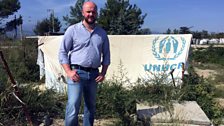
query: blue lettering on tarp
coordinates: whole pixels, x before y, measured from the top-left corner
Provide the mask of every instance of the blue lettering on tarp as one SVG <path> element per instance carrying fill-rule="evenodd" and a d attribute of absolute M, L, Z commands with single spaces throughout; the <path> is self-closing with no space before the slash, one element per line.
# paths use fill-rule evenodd
<path fill-rule="evenodd" d="M 166 65 L 162 65 L 162 71 L 168 71 L 170 66 L 169 64 L 164 64 Z"/>
<path fill-rule="evenodd" d="M 172 64 L 170 67 L 171 71 L 173 69 L 176 69 L 177 64 Z"/>
<path fill-rule="evenodd" d="M 160 71 L 160 65 L 153 65 L 153 71 Z"/>
<path fill-rule="evenodd" d="M 168 71 L 174 69 L 182 69 L 182 66 L 183 62 L 181 62 L 177 64 L 161 64 L 163 65 L 159 64 L 145 64 L 144 66 L 144 70 L 147 71 L 153 72 Z"/>

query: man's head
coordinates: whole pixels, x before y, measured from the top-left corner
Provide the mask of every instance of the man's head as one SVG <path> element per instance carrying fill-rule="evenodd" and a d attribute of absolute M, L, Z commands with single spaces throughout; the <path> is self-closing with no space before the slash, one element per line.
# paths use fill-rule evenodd
<path fill-rule="evenodd" d="M 97 7 L 95 3 L 90 1 L 86 2 L 83 4 L 82 10 L 82 14 L 84 17 L 85 22 L 89 24 L 94 24 L 96 20 L 97 16 Z"/>

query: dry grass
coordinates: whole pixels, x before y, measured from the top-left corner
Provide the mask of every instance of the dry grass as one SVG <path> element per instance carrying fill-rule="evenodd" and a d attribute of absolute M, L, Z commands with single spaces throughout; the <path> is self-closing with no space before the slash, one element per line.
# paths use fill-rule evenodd
<path fill-rule="evenodd" d="M 215 100 L 224 110 L 224 99 L 222 98 L 215 98 Z"/>
<path fill-rule="evenodd" d="M 203 76 L 205 78 L 210 78 L 214 80 L 217 73 L 217 71 L 209 69 L 200 69 L 196 67 L 194 67 L 195 72 L 200 76 Z"/>

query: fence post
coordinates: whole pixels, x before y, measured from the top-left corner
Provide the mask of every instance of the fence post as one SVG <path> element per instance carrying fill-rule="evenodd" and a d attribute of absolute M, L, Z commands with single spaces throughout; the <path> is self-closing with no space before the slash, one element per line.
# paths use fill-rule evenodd
<path fill-rule="evenodd" d="M 185 69 L 185 65 L 186 64 L 182 63 L 182 82 L 184 79 L 184 75 Z"/>

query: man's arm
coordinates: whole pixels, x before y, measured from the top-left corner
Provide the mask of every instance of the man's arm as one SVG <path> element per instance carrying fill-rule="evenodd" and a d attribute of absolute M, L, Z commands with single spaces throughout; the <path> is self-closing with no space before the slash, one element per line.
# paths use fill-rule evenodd
<path fill-rule="evenodd" d="M 76 70 L 71 70 L 70 66 L 70 62 L 68 54 L 71 49 L 73 45 L 71 44 L 73 44 L 73 40 L 72 35 L 73 37 L 73 30 L 75 30 L 71 27 L 69 27 L 66 31 L 63 37 L 59 51 L 59 61 L 66 73 L 69 78 L 74 81 L 79 81 L 79 77 L 77 73 L 76 74 Z"/>
<path fill-rule="evenodd" d="M 103 59 L 101 65 L 102 63 L 102 68 L 101 72 L 100 72 L 98 77 L 95 79 L 97 83 L 98 82 L 102 82 L 104 79 L 107 72 L 107 70 L 110 64 L 110 48 L 108 36 L 107 36 L 105 32 L 105 36 L 104 40 L 102 53 L 103 55 Z"/>
<path fill-rule="evenodd" d="M 73 27 L 69 27 L 66 31 L 62 39 L 61 44 L 59 50 L 59 63 L 62 64 L 69 64 L 70 62 L 70 58 L 69 60 L 68 54 L 71 50 L 73 46 L 73 36 L 72 38 L 73 34 L 73 30 L 75 30 L 71 28 Z"/>
<path fill-rule="evenodd" d="M 105 76 L 109 65 L 104 65 L 103 64 L 102 69 L 100 73 Z"/>

